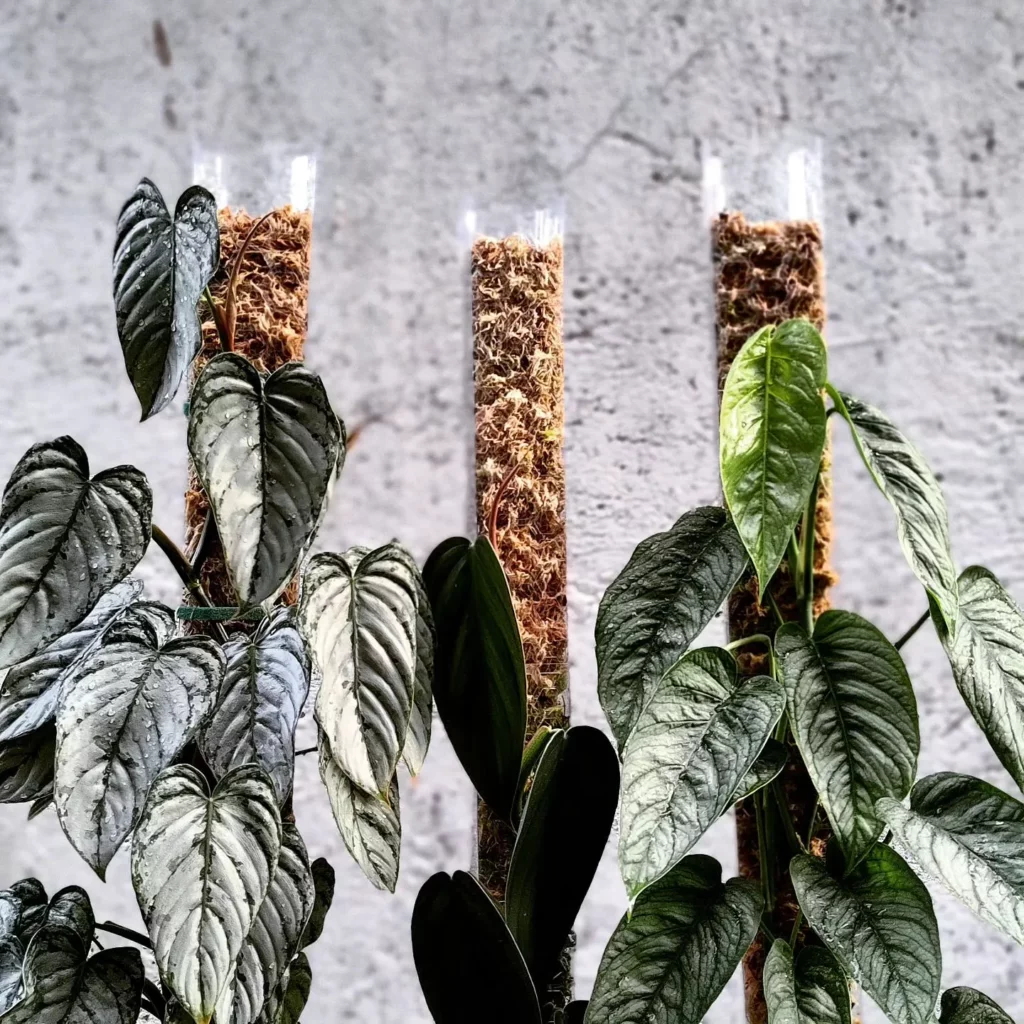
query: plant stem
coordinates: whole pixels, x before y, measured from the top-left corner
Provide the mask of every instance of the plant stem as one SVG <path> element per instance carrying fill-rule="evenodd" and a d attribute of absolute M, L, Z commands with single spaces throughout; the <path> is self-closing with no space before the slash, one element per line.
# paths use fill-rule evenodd
<path fill-rule="evenodd" d="M 732 652 L 746 645 L 754 643 L 762 643 L 770 647 L 772 643 L 771 638 L 766 634 L 757 633 L 735 640 L 725 645 L 725 650 Z"/>
<path fill-rule="evenodd" d="M 307 755 L 312 753 L 316 753 L 318 750 L 318 746 L 313 746 L 296 751 L 294 756 L 297 757 Z"/>
<path fill-rule="evenodd" d="M 770 859 L 767 847 L 763 795 L 763 790 L 754 794 L 754 801 L 758 848 L 759 871 L 764 907 L 766 912 L 770 912 L 773 906 L 770 871 L 774 862 Z"/>
<path fill-rule="evenodd" d="M 776 625 L 780 626 L 784 624 L 785 620 L 776 600 L 770 589 L 767 589 L 764 595 L 768 602 L 769 607 L 776 621 Z"/>
<path fill-rule="evenodd" d="M 794 855 L 805 851 L 805 847 L 796 830 L 783 788 L 776 778 L 770 785 L 779 813 L 779 817 L 782 822 L 791 854 Z"/>
<path fill-rule="evenodd" d="M 198 577 L 208 553 L 208 542 L 213 530 L 213 521 L 212 510 L 208 509 L 206 515 L 197 545 L 190 561 L 192 573 Z"/>
<path fill-rule="evenodd" d="M 813 632 L 814 624 L 814 564 L 817 504 L 820 481 L 820 470 L 812 487 L 803 519 L 801 539 L 803 543 L 802 562 L 803 581 L 799 591 L 803 601 L 803 623 L 809 636 Z"/>
<path fill-rule="evenodd" d="M 120 925 L 110 921 L 96 924 L 96 928 L 100 930 L 128 940 L 147 949 L 152 949 L 152 945 L 150 939 L 146 936 L 132 929 Z"/>
<path fill-rule="evenodd" d="M 222 351 L 228 352 L 232 350 L 232 343 L 224 321 L 223 314 L 217 305 L 208 286 L 204 291 L 204 295 L 211 312 L 212 317 L 218 333 Z"/>
<path fill-rule="evenodd" d="M 146 978 L 143 982 L 143 990 L 146 997 L 154 1009 L 154 1016 L 161 1020 L 163 1019 L 166 1008 L 166 999 L 160 988 L 150 979 Z"/>
<path fill-rule="evenodd" d="M 177 546 L 161 528 L 154 523 L 152 527 L 152 538 L 165 554 L 180 578 L 188 590 L 199 603 L 206 607 L 214 606 L 198 578 L 193 572 L 191 565 L 188 560 Z M 212 623 L 222 642 L 226 642 L 230 639 L 221 622 Z"/>
<path fill-rule="evenodd" d="M 930 611 L 926 610 L 921 616 L 893 645 L 896 650 L 901 650 L 906 643 L 912 638 L 930 617 Z"/>

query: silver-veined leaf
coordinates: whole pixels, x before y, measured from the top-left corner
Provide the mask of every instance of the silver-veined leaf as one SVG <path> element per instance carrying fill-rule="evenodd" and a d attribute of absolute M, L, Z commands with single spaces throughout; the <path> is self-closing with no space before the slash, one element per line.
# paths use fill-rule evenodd
<path fill-rule="evenodd" d="M 599 608 L 595 633 L 600 701 L 621 749 L 640 712 L 668 669 L 681 657 L 719 609 L 749 565 L 743 544 L 725 509 L 718 507 L 700 507 L 685 514 L 666 532 L 653 535 L 638 545 L 629 561 L 606 591 Z"/>
<path fill-rule="evenodd" d="M 764 327 L 746 341 L 730 367 L 723 390 L 720 413 L 720 466 L 725 500 L 756 571 L 761 596 L 783 558 L 794 529 L 805 510 L 818 473 L 826 440 L 826 415 L 822 393 L 827 377 L 827 355 L 822 337 L 809 321 L 800 319 Z"/>
<path fill-rule="evenodd" d="M 141 560 L 151 537 L 152 494 L 144 475 L 132 466 L 114 467 L 89 478 L 89 463 L 85 452 L 71 437 L 64 437 L 31 447 L 16 466 L 6 486 L 0 511 L 0 668 L 21 662 L 80 623 L 108 590 L 125 578 Z"/>
<path fill-rule="evenodd" d="M 314 903 L 314 885 L 306 849 L 297 828 L 292 823 L 285 823 L 279 859 L 269 890 L 238 956 L 236 973 L 221 993 L 216 1014 L 217 1024 L 254 1024 L 284 978 L 293 957 L 297 952 Z"/>
<path fill-rule="evenodd" d="M 401 833 L 398 781 L 393 777 L 389 785 L 386 798 L 368 794 L 355 785 L 338 766 L 325 735 L 321 730 L 319 737 L 319 763 L 321 778 L 327 791 L 334 817 L 347 849 L 359 867 L 376 888 L 395 892 L 400 865 Z"/>
<path fill-rule="evenodd" d="M 56 730 L 52 722 L 27 734 L 0 744 L 0 803 L 16 803 L 35 802 L 52 795 L 54 779 L 54 760 L 56 740 Z"/>
<path fill-rule="evenodd" d="M 848 981 L 843 970 L 828 951 L 821 947 L 805 946 L 796 957 L 786 940 L 776 939 L 764 963 L 763 982 L 769 1024 L 851 1024 L 851 1000 Z"/>
<path fill-rule="evenodd" d="M 634 1024 L 639 1021 L 670 1021 L 674 1024 L 699 1024 L 741 961 L 756 933 L 763 903 L 757 884 L 749 880 L 734 878 L 722 884 L 720 865 L 710 857 L 695 855 L 685 858 L 671 873 L 642 892 L 629 914 L 623 917 L 605 948 L 585 1018 L 586 1024 Z"/>
<path fill-rule="evenodd" d="M 224 645 L 226 669 L 214 710 L 205 723 L 199 737 L 199 746 L 205 760 L 218 779 L 234 767 L 247 763 L 258 763 L 272 779 L 279 801 L 283 802 L 291 792 L 294 772 L 294 743 L 296 727 L 309 690 L 310 670 L 309 658 L 290 609 L 281 609 L 268 617 L 253 636 L 241 636 Z"/>
<path fill-rule="evenodd" d="M 791 861 L 790 873 L 799 904 L 808 922 L 851 977 L 858 981 L 894 1024 L 923 1024 L 932 1020 L 939 993 L 942 963 L 937 925 L 929 892 L 902 858 L 890 847 L 878 843 L 844 880 L 834 878 L 820 859 L 802 854 Z"/>
<path fill-rule="evenodd" d="M 790 725 L 805 765 L 845 855 L 847 870 L 853 867 L 871 848 L 882 830 L 874 805 L 885 796 L 903 800 L 914 781 L 920 743 L 916 699 L 901 655 L 877 628 L 854 612 L 827 611 L 817 620 L 811 639 L 799 624 L 786 624 L 776 632 L 775 647 L 787 696 Z"/>
<path fill-rule="evenodd" d="M 161 410 L 173 399 L 191 363 L 201 347 L 201 332 L 197 312 L 197 302 L 219 265 L 219 233 L 216 203 L 213 195 L 199 185 L 188 188 L 179 198 L 172 218 L 156 185 L 143 178 L 120 212 L 113 258 L 113 290 L 118 331 L 127 373 L 141 404 L 143 421 Z"/>
<path fill-rule="evenodd" d="M 966 986 L 950 988 L 943 993 L 941 1003 L 940 1024 L 1014 1024 L 1011 1017 L 986 995 L 977 990 Z"/>
<path fill-rule="evenodd" d="M 119 619 L 142 592 L 142 582 L 134 579 L 126 579 L 107 592 L 82 622 L 32 657 L 8 669 L 0 687 L 0 743 L 26 734 L 54 720 L 63 688 L 81 662 L 99 643 L 107 629 Z"/>
<path fill-rule="evenodd" d="M 412 776 L 417 776 L 422 769 L 430 743 L 433 715 L 433 688 L 435 632 L 429 599 L 422 576 L 417 569 L 416 575 L 417 589 L 416 668 L 412 710 L 402 758 Z"/>
<path fill-rule="evenodd" d="M 829 392 L 838 410 L 850 427 L 856 445 L 874 481 L 895 511 L 899 541 L 905 557 L 915 576 L 938 605 L 947 628 L 952 632 L 955 628 L 957 616 L 957 575 L 951 553 L 945 501 L 936 478 L 919 452 L 895 426 L 878 410 L 830 387 Z"/>
<path fill-rule="evenodd" d="M 48 900 L 45 889 L 37 879 L 27 878 L 15 883 L 8 889 L 0 891 L 0 937 L 15 935 L 26 944 L 45 919 L 48 908 Z"/>
<path fill-rule="evenodd" d="M 303 571 L 299 607 L 299 622 L 323 679 L 315 704 L 316 717 L 339 766 L 355 784 L 370 795 L 386 795 L 406 738 L 411 714 L 416 671 L 417 581 L 411 557 L 394 542 L 363 555 L 360 551 L 314 556 Z"/>
<path fill-rule="evenodd" d="M 731 804 L 782 715 L 786 703 L 781 685 L 765 675 L 738 683 L 735 659 L 723 649 L 705 648 L 686 655 L 666 673 L 641 712 L 624 748 L 619 853 L 619 868 L 631 899 L 675 866 Z"/>
<path fill-rule="evenodd" d="M 0 1015 L 17 1002 L 20 996 L 25 948 L 22 942 L 16 935 L 8 935 L 0 938 Z"/>
<path fill-rule="evenodd" d="M 971 566 L 958 579 L 958 607 L 956 632 L 952 636 L 943 628 L 939 632 L 960 693 L 998 758 L 1020 788 L 1024 789 L 1024 613 L 991 572 L 981 566 Z"/>
<path fill-rule="evenodd" d="M 739 788 L 732 798 L 733 803 L 739 802 L 772 783 L 783 771 L 788 759 L 788 752 L 784 744 L 773 739 L 769 739 L 759 756 L 744 777 Z"/>
<path fill-rule="evenodd" d="M 344 458 L 345 430 L 332 409 L 321 379 L 301 364 L 290 362 L 265 378 L 242 355 L 221 352 L 206 364 L 191 393 L 188 442 L 193 464 L 209 500 L 224 549 L 228 572 L 239 603 L 248 606 L 272 599 L 290 582 L 319 525 L 335 474 Z"/>
<path fill-rule="evenodd" d="M 877 811 L 922 871 L 942 884 L 980 917 L 1024 946 L 1024 805 L 984 781 L 955 773 L 939 773 L 918 781 L 912 791 L 909 809 L 897 800 L 880 800 Z"/>
<path fill-rule="evenodd" d="M 171 763 L 211 709 L 224 673 L 224 657 L 217 643 L 203 636 L 164 640 L 175 624 L 172 610 L 151 604 L 145 614 L 163 616 L 163 635 L 148 632 L 149 621 L 139 618 L 110 631 L 102 643 L 80 666 L 75 679 L 61 705 L 57 719 L 55 802 L 59 821 L 72 845 L 102 879 L 111 859 L 138 820 L 151 785 L 162 770 Z"/>
<path fill-rule="evenodd" d="M 231 770 L 210 793 L 204 777 L 189 765 L 167 768 L 154 783 L 131 845 L 133 883 L 163 982 L 198 1024 L 210 1023 L 219 995 L 232 976 L 240 950 L 263 903 L 277 865 L 282 839 L 281 817 L 271 781 L 257 765 L 247 765 Z"/>

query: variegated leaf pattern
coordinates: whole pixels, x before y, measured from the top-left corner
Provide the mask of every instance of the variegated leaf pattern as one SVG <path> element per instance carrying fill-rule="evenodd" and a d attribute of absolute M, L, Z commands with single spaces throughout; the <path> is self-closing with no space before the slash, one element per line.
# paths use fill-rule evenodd
<path fill-rule="evenodd" d="M 416 668 L 412 709 L 402 757 L 411 775 L 416 776 L 422 769 L 430 743 L 433 717 L 433 687 L 435 632 L 429 598 L 421 573 L 412 562 L 415 572 L 417 589 Z"/>
<path fill-rule="evenodd" d="M 54 779 L 54 762 L 56 742 L 56 731 L 53 723 L 48 723 L 30 733 L 0 744 L 0 803 L 16 803 L 35 802 L 52 797 Z"/>
<path fill-rule="evenodd" d="M 786 940 L 776 939 L 772 945 L 765 962 L 763 972 L 763 984 L 768 1015 L 768 1024 L 851 1024 L 851 1000 L 849 984 L 844 971 L 828 951 L 819 946 L 804 946 L 796 956 Z"/>
<path fill-rule="evenodd" d="M 1012 1018 L 984 993 L 966 986 L 949 989 L 943 993 L 939 1020 L 940 1024 L 1014 1024 Z"/>

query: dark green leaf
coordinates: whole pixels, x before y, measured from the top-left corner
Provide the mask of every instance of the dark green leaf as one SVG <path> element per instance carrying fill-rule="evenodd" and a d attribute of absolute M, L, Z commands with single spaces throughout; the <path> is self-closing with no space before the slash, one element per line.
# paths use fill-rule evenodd
<path fill-rule="evenodd" d="M 143 420 L 160 411 L 172 400 L 202 343 L 196 304 L 219 265 L 219 232 L 215 198 L 201 186 L 192 186 L 179 197 L 173 220 L 157 187 L 144 178 L 120 212 L 113 261 L 113 288 L 118 332 L 128 375 L 140 401 Z"/>
<path fill-rule="evenodd" d="M 463 538 L 451 538 L 437 547 L 428 560 L 423 573 L 437 631 L 434 694 L 437 709 L 456 754 L 481 797 L 494 812 L 508 819 L 515 803 L 526 729 L 526 685 L 525 664 L 517 620 L 503 569 L 488 540 L 482 536 L 472 543 Z"/>
<path fill-rule="evenodd" d="M 167 768 L 156 780 L 136 830 L 132 848 L 132 877 L 139 905 L 148 928 L 162 980 L 198 1024 L 210 1024 L 217 998 L 235 969 L 236 960 L 270 886 L 282 843 L 282 823 L 271 780 L 256 765 L 247 765 L 230 771 L 211 793 L 203 776 L 189 765 Z"/>
<path fill-rule="evenodd" d="M 435 633 L 432 613 L 425 584 L 418 568 L 416 568 L 417 598 L 416 663 L 415 685 L 411 717 L 403 751 L 403 760 L 412 776 L 417 776 L 422 769 L 430 743 L 433 715 L 433 689 Z"/>
<path fill-rule="evenodd" d="M 599 697 L 620 750 L 646 703 L 666 672 L 682 656 L 719 609 L 749 565 L 743 545 L 724 508 L 703 507 L 684 514 L 668 531 L 641 541 L 625 567 L 604 594 L 598 611 L 596 634 Z"/>
<path fill-rule="evenodd" d="M 309 658 L 290 609 L 279 609 L 265 620 L 253 636 L 242 635 L 225 644 L 226 669 L 213 713 L 207 720 L 199 736 L 199 746 L 204 758 L 218 779 L 232 768 L 245 763 L 258 763 L 273 780 L 279 802 L 283 802 L 291 792 L 294 769 L 294 734 L 310 687 Z"/>
<path fill-rule="evenodd" d="M 512 824 L 518 830 L 519 823 L 526 800 L 529 794 L 528 785 L 543 755 L 552 741 L 562 734 L 563 730 L 557 729 L 553 730 L 547 726 L 540 726 L 527 745 L 523 753 L 519 777 L 517 784 L 517 796 L 513 809 Z"/>
<path fill-rule="evenodd" d="M 299 1024 L 300 1017 L 305 1009 L 311 989 L 312 975 L 308 959 L 304 953 L 300 953 L 292 962 L 287 973 L 286 984 L 281 990 L 280 997 L 271 1003 L 272 1014 L 260 1018 L 260 1024 Z"/>
<path fill-rule="evenodd" d="M 941 1004 L 940 1024 L 1014 1024 L 1011 1017 L 1007 1014 L 991 999 L 979 991 L 965 986 L 952 988 L 943 993 Z"/>
<path fill-rule="evenodd" d="M 940 773 L 918 781 L 912 792 L 910 809 L 894 799 L 879 801 L 878 811 L 918 867 L 926 874 L 941 882 L 976 914 L 1024 946 L 1024 805 L 984 781 L 954 773 Z"/>
<path fill-rule="evenodd" d="M 822 861 L 807 855 L 799 855 L 791 862 L 790 873 L 799 904 L 807 920 L 844 968 L 866 990 L 894 1024 L 923 1024 L 932 1020 L 940 986 L 941 960 L 938 931 L 931 900 L 925 887 L 893 849 L 878 843 L 847 878 L 840 881 L 830 875 Z"/>
<path fill-rule="evenodd" d="M 848 981 L 842 969 L 828 951 L 820 947 L 804 947 L 796 958 L 786 940 L 778 939 L 772 945 L 764 965 L 763 982 L 768 1014 L 768 1024 L 851 1024 L 851 1001 Z"/>
<path fill-rule="evenodd" d="M 55 727 L 51 722 L 28 734 L 0 744 L 0 803 L 15 803 L 34 802 L 52 795 L 53 791 L 56 736 Z"/>
<path fill-rule="evenodd" d="M 960 693 L 998 758 L 1020 788 L 1024 789 L 1024 614 L 992 573 L 977 565 L 963 571 L 958 581 L 959 606 L 955 636 L 944 629 L 939 630 Z"/>
<path fill-rule="evenodd" d="M 783 713 L 786 701 L 780 683 L 764 675 L 738 683 L 736 663 L 727 651 L 707 647 L 684 656 L 665 675 L 643 709 L 623 751 L 622 807 L 620 818 L 619 868 L 631 898 L 672 869 L 731 805 Z"/>
<path fill-rule="evenodd" d="M 826 438 L 826 416 L 822 393 L 827 377 L 827 359 L 824 341 L 807 320 L 789 320 L 777 326 L 767 325 L 747 340 L 729 368 L 721 400 L 720 427 L 720 464 L 725 500 L 756 571 L 762 596 L 785 553 L 789 540 L 807 505 L 820 465 Z"/>
<path fill-rule="evenodd" d="M 873 479 L 894 510 L 901 547 L 912 571 L 939 606 L 947 628 L 954 631 L 957 617 L 957 595 L 956 572 L 950 549 L 947 511 L 941 488 L 921 454 L 880 411 L 830 387 L 829 392 L 838 410 L 850 426 L 855 443 Z"/>
<path fill-rule="evenodd" d="M 6 667 L 26 659 L 79 624 L 107 591 L 126 577 L 141 559 L 150 540 L 152 497 L 145 475 L 133 467 L 121 466 L 101 472 L 90 480 L 87 455 L 71 437 L 65 437 L 31 447 L 18 463 L 7 484 L 0 509 L 0 667 Z"/>
<path fill-rule="evenodd" d="M 410 555 L 393 542 L 371 552 L 354 548 L 342 554 L 319 554 L 303 570 L 298 619 L 323 680 L 315 704 L 316 717 L 340 770 L 368 795 L 386 795 L 405 742 L 411 716 L 417 663 L 417 573 Z"/>
<path fill-rule="evenodd" d="M 419 891 L 412 917 L 413 953 L 420 984 L 435 1024 L 480 1024 L 479 994 L 486 994 L 488 1024 L 541 1024 L 538 1000 L 527 967 L 497 908 L 476 880 L 462 871 L 450 876 L 442 871 L 429 879 Z"/>
<path fill-rule="evenodd" d="M 910 679 L 899 653 L 878 629 L 862 617 L 846 611 L 827 611 L 817 620 L 812 640 L 798 624 L 786 624 L 776 632 L 775 645 L 787 698 L 790 725 L 806 767 L 846 857 L 847 868 L 852 868 L 870 849 L 882 831 L 874 803 L 885 796 L 903 800 L 913 783 L 920 744 L 916 701 Z"/>
<path fill-rule="evenodd" d="M 622 918 L 604 951 L 586 1017 L 587 1024 L 633 1024 L 640 1021 L 670 1021 L 674 1024 L 699 1024 L 742 959 L 756 933 L 763 903 L 756 883 L 735 877 L 722 885 L 720 865 L 710 857 L 697 855 L 685 858 L 672 872 L 639 895 L 631 914 Z"/>
<path fill-rule="evenodd" d="M 240 605 L 247 606 L 274 599 L 289 582 L 313 540 L 325 509 L 330 487 L 345 455 L 345 431 L 331 407 L 320 378 L 302 365 L 290 362 L 265 378 L 241 354 L 220 353 L 208 362 L 191 392 L 188 446 L 197 474 L 209 499 L 225 555 L 229 575 Z"/>
<path fill-rule="evenodd" d="M 335 886 L 335 870 L 325 858 L 319 858 L 312 863 L 311 870 L 315 891 L 314 904 L 302 938 L 302 948 L 306 948 L 316 942 L 322 934 L 327 916 L 334 898 Z"/>
<path fill-rule="evenodd" d="M 565 1016 L 565 1024 L 584 1024 L 584 1020 L 588 1004 L 585 1000 L 575 1000 L 568 1005 Z"/>
<path fill-rule="evenodd" d="M 526 962 L 538 991 L 545 991 L 558 966 L 559 957 L 594 876 L 608 840 L 618 800 L 619 776 L 617 756 L 608 739 L 597 729 L 581 726 L 557 733 L 547 746 L 536 772 L 515 845 L 506 887 L 505 916 L 510 930 Z"/>
<path fill-rule="evenodd" d="M 738 790 L 732 799 L 733 803 L 745 799 L 761 789 L 769 785 L 781 774 L 788 760 L 788 753 L 784 744 L 773 739 L 769 739 L 759 756 L 744 777 Z"/>

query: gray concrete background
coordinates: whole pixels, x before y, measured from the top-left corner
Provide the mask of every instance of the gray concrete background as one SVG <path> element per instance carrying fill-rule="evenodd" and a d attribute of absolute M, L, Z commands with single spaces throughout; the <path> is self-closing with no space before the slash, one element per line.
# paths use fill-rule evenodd
<path fill-rule="evenodd" d="M 180 533 L 185 419 L 170 411 L 141 426 L 114 335 L 108 265 L 117 210 L 140 175 L 151 175 L 170 198 L 189 181 L 191 138 L 241 149 L 268 138 L 320 154 L 309 360 L 323 375 L 345 419 L 382 414 L 352 456 L 321 538 L 325 547 L 403 537 L 419 555 L 466 523 L 465 281 L 455 225 L 463 196 L 560 191 L 568 202 L 566 326 L 573 693 L 576 721 L 599 723 L 591 634 L 598 597 L 638 541 L 693 505 L 717 500 L 708 246 L 700 199 L 701 147 L 807 131 L 825 142 L 832 379 L 887 409 L 924 450 L 945 482 L 959 563 L 984 562 L 1024 599 L 1023 465 L 1017 443 L 1022 424 L 1024 13 L 1016 0 L 779 0 L 528 2 L 405 0 L 254 0 L 250 3 L 4 0 L 0 12 L 0 466 L 4 477 L 30 442 L 70 432 L 87 447 L 96 468 L 131 460 L 151 476 L 158 520 Z M 306 1021 L 426 1022 L 412 967 L 407 926 L 417 887 L 431 872 L 468 864 L 471 797 L 450 751 L 438 741 L 419 785 L 405 788 L 402 880 L 395 898 L 375 893 L 346 859 L 309 757 L 298 768 L 298 814 L 313 855 L 327 854 L 339 869 L 339 892 L 326 934 L 314 951 L 315 989 Z M 897 635 L 923 610 L 923 598 L 898 554 L 889 513 L 842 436 L 837 447 L 837 599 Z M 75 881 L 89 887 L 102 918 L 137 919 L 123 852 L 101 885 L 70 850 L 51 813 L 26 826 L 23 808 L 0 808 L 0 881 L 35 872 L 52 888 Z M 1010 786 L 959 701 L 937 642 L 924 633 L 906 649 L 923 716 L 922 773 L 953 767 Z M 939 898 L 947 983 L 973 983 L 1024 1017 L 1022 954 L 944 897 Z M 624 897 L 609 858 L 580 920 L 579 986 L 585 994 Z M 153 595 L 172 601 L 176 586 L 159 558 L 147 557 L 144 575 Z M 704 845 L 732 870 L 731 836 L 725 822 Z M 708 1021 L 739 1021 L 735 983 Z M 153 18 L 165 24 L 172 62 L 161 64 L 153 44 Z"/>

